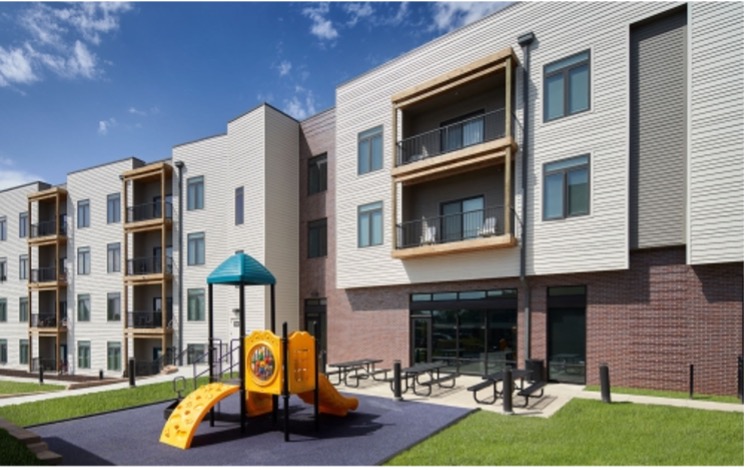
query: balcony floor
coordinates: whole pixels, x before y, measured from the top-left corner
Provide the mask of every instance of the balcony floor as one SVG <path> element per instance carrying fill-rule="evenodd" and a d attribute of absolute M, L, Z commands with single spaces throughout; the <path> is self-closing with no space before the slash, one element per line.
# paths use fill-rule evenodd
<path fill-rule="evenodd" d="M 511 234 L 476 238 L 465 240 L 435 244 L 425 244 L 420 246 L 394 250 L 391 256 L 396 259 L 409 259 L 422 257 L 435 256 L 474 251 L 494 249 L 509 248 L 513 247 L 517 245 L 517 239 Z"/>

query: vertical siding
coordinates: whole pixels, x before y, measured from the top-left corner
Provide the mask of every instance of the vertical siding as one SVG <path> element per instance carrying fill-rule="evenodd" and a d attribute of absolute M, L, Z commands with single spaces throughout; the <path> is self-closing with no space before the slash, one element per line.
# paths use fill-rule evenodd
<path fill-rule="evenodd" d="M 744 195 L 744 65 L 743 44 L 744 6 L 742 2 L 718 3 L 698 2 L 689 4 L 690 20 L 690 88 L 689 105 L 690 109 L 688 167 L 688 264 L 703 264 L 742 261 L 744 256 L 744 217 L 742 200 Z"/>

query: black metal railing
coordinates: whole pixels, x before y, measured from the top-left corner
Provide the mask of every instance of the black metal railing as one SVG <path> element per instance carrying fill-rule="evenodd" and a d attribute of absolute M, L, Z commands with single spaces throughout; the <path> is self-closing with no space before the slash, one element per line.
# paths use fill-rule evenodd
<path fill-rule="evenodd" d="M 414 162 L 441 155 L 453 151 L 505 137 L 505 109 L 496 110 L 455 123 L 406 138 L 398 143 L 398 153 L 397 166 Z"/>
<path fill-rule="evenodd" d="M 126 216 L 126 223 L 134 222 L 138 222 L 153 219 L 158 219 L 162 218 L 162 210 L 161 201 L 156 202 L 150 202 L 127 207 Z M 165 207 L 165 218 L 170 219 L 172 218 L 172 202 L 166 202 Z"/>
<path fill-rule="evenodd" d="M 58 274 L 58 270 L 54 267 L 47 267 L 41 268 L 31 269 L 30 274 L 30 282 L 35 283 L 45 282 L 66 281 L 66 270 L 60 270 L 59 275 Z"/>
<path fill-rule="evenodd" d="M 31 315 L 31 326 L 36 328 L 40 327 L 47 328 L 53 328 L 57 326 L 57 321 L 55 313 L 37 313 Z"/>
<path fill-rule="evenodd" d="M 396 225 L 397 237 L 397 249 L 409 248 L 422 245 L 439 244 L 483 237 L 490 237 L 504 234 L 504 206 L 495 206 L 482 209 L 404 222 Z"/>
<path fill-rule="evenodd" d="M 30 237 L 31 239 L 49 236 L 54 235 L 65 235 L 67 232 L 65 223 L 58 224 L 53 220 L 46 221 L 42 221 L 37 224 L 31 224 Z"/>
<path fill-rule="evenodd" d="M 128 323 L 129 327 L 134 328 L 146 329 L 159 328 L 163 328 L 162 315 L 162 311 L 128 311 Z M 171 311 L 167 311 L 167 327 L 171 327 L 173 315 Z"/>
<path fill-rule="evenodd" d="M 168 256 L 166 259 L 166 271 L 162 270 L 161 256 L 157 256 L 155 257 L 151 257 L 128 259 L 127 266 L 127 275 L 138 275 L 153 274 L 172 273 L 172 258 Z"/>

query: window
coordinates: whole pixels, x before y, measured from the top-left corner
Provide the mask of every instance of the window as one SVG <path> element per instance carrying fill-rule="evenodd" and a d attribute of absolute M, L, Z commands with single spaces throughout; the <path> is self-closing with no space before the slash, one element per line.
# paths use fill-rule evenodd
<path fill-rule="evenodd" d="M 107 273 L 120 272 L 121 270 L 121 259 L 120 242 L 116 243 L 111 243 L 107 245 Z"/>
<path fill-rule="evenodd" d="M 188 364 L 193 364 L 198 362 L 202 363 L 206 362 L 206 358 L 202 357 L 205 353 L 205 345 L 201 344 L 188 344 L 187 348 L 188 350 Z"/>
<path fill-rule="evenodd" d="M 107 342 L 107 370 L 114 371 L 121 370 L 121 346 L 120 342 Z"/>
<path fill-rule="evenodd" d="M 77 346 L 78 350 L 78 369 L 89 369 L 91 366 L 91 348 L 90 341 L 79 341 Z"/>
<path fill-rule="evenodd" d="M 203 287 L 198 289 L 188 289 L 188 321 L 205 321 L 205 295 Z"/>
<path fill-rule="evenodd" d="M 77 227 L 81 228 L 90 227 L 90 211 L 89 200 L 82 200 L 78 202 L 77 211 Z"/>
<path fill-rule="evenodd" d="M 358 247 L 364 247 L 383 244 L 383 223 L 382 202 L 377 202 L 364 205 L 358 207 Z"/>
<path fill-rule="evenodd" d="M 544 122 L 549 121 L 588 110 L 590 106 L 590 51 L 586 51 L 544 66 Z"/>
<path fill-rule="evenodd" d="M 308 195 L 312 195 L 327 190 L 327 153 L 308 159 Z"/>
<path fill-rule="evenodd" d="M 589 186 L 589 154 L 551 163 L 544 164 L 544 175 L 543 216 L 544 220 L 556 219 L 589 214 L 590 191 Z"/>
<path fill-rule="evenodd" d="M 188 234 L 188 265 L 203 265 L 205 262 L 205 241 L 204 232 Z"/>
<path fill-rule="evenodd" d="M 89 247 L 82 247 L 78 249 L 77 273 L 83 275 L 90 274 L 91 263 L 90 258 L 90 251 Z"/>
<path fill-rule="evenodd" d="M 29 364 L 29 339 L 20 339 L 19 342 L 19 364 Z"/>
<path fill-rule="evenodd" d="M 28 323 L 29 319 L 29 301 L 28 297 L 20 297 L 19 300 L 19 323 Z"/>
<path fill-rule="evenodd" d="M 472 113 L 468 114 L 440 123 L 441 133 L 440 131 L 441 138 L 440 143 L 442 152 L 447 152 L 463 148 L 472 145 L 484 142 L 484 110 L 479 110 Z"/>
<path fill-rule="evenodd" d="M 119 223 L 121 219 L 121 204 L 120 193 L 115 193 L 107 195 L 107 224 Z"/>
<path fill-rule="evenodd" d="M 463 240 L 477 237 L 485 222 L 484 217 L 484 196 L 478 196 L 450 202 L 442 203 L 440 208 L 441 214 L 440 225 L 441 237 L 441 241 L 452 241 Z"/>
<path fill-rule="evenodd" d="M 28 225 L 29 221 L 27 212 L 19 213 L 19 238 L 26 238 L 28 231 Z"/>
<path fill-rule="evenodd" d="M 19 258 L 19 279 L 23 280 L 28 279 L 29 262 L 28 255 L 20 255 Z"/>
<path fill-rule="evenodd" d="M 358 174 L 363 174 L 381 169 L 383 164 L 383 152 L 382 125 L 360 133 L 358 134 Z"/>
<path fill-rule="evenodd" d="M 77 320 L 82 322 L 86 322 L 90 321 L 90 313 L 91 309 L 90 294 L 79 294 L 77 302 Z"/>
<path fill-rule="evenodd" d="M 0 322 L 7 322 L 7 299 L 5 298 L 0 298 Z"/>
<path fill-rule="evenodd" d="M 0 241 L 4 241 L 7 240 L 7 218 L 5 217 L 0 217 Z"/>
<path fill-rule="evenodd" d="M 107 321 L 121 321 L 121 311 L 120 292 L 107 293 Z"/>
<path fill-rule="evenodd" d="M 0 339 L 0 364 L 7 364 L 8 359 L 7 346 L 7 340 L 5 339 Z"/>
<path fill-rule="evenodd" d="M 244 222 L 244 187 L 239 187 L 235 189 L 235 225 L 242 225 Z"/>
<path fill-rule="evenodd" d="M 321 219 L 319 220 L 308 222 L 308 258 L 322 257 L 327 255 L 327 219 Z"/>
<path fill-rule="evenodd" d="M 0 283 L 7 281 L 7 259 L 5 258 L 1 258 L 0 261 Z"/>
<path fill-rule="evenodd" d="M 204 209 L 204 179 L 202 175 L 197 177 L 189 178 L 187 181 L 187 210 Z"/>

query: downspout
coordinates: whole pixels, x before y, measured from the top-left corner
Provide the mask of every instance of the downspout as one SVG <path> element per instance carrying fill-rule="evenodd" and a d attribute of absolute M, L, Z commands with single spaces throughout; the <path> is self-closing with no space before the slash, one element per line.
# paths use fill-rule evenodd
<path fill-rule="evenodd" d="M 524 339 L 525 359 L 531 359 L 531 316 L 530 312 L 531 298 L 531 291 L 526 277 L 527 237 L 527 206 L 528 182 L 527 172 L 529 133 L 529 91 L 530 47 L 536 38 L 532 31 L 518 37 L 518 43 L 523 49 L 524 53 L 523 76 L 523 143 L 520 164 L 522 192 L 521 229 L 520 270 L 519 274 L 521 286 L 524 293 L 524 318 L 525 332 Z"/>
<path fill-rule="evenodd" d="M 183 348 L 183 277 L 184 273 L 183 264 L 183 259 L 182 255 L 183 251 L 182 243 L 183 235 L 183 177 L 184 161 L 176 161 L 175 164 L 178 170 L 178 238 L 177 242 L 179 271 L 178 276 L 178 296 L 179 300 L 178 305 L 178 349 L 177 351 L 179 366 L 183 366 L 183 357 L 181 353 Z"/>

